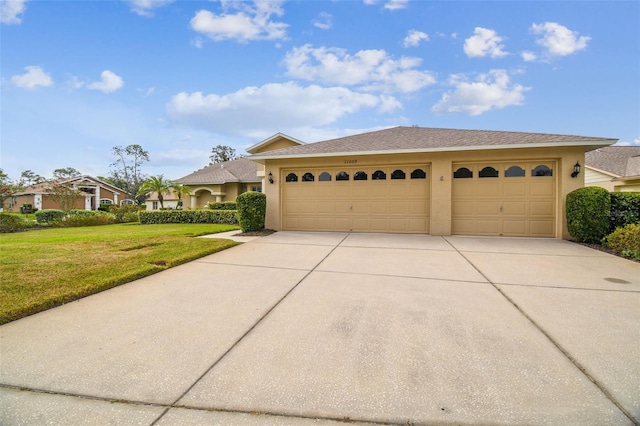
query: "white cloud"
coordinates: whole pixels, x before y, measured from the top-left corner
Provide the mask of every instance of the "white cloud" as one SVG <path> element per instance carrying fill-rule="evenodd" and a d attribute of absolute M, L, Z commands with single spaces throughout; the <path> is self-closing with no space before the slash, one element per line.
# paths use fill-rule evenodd
<path fill-rule="evenodd" d="M 255 1 L 251 4 L 243 2 L 227 1 L 221 1 L 225 13 L 218 15 L 206 10 L 201 10 L 197 12 L 190 22 L 192 29 L 207 36 L 212 39 L 218 41 L 230 39 L 234 39 L 240 42 L 247 42 L 253 40 L 267 40 L 286 39 L 287 23 L 271 21 L 271 15 L 283 16 L 282 1 Z M 227 13 L 226 10 L 241 9 L 236 13 Z"/>
<path fill-rule="evenodd" d="M 101 73 L 101 81 L 87 84 L 86 87 L 92 90 L 98 90 L 108 94 L 118 90 L 123 87 L 124 83 L 122 78 L 116 74 L 109 70 L 106 70 Z"/>
<path fill-rule="evenodd" d="M 26 73 L 21 75 L 16 75 L 12 76 L 11 80 L 14 85 L 22 88 L 33 89 L 39 86 L 46 87 L 52 86 L 54 83 L 50 75 L 45 72 L 41 67 L 37 66 L 25 66 Z"/>
<path fill-rule="evenodd" d="M 364 108 L 377 108 L 382 112 L 387 112 L 400 106 L 392 97 L 381 97 L 370 94 L 356 92 L 340 87 L 322 87 L 315 85 L 303 87 L 293 82 L 268 84 L 258 87 L 247 87 L 236 92 L 223 95 L 213 94 L 206 95 L 201 92 L 188 93 L 184 92 L 175 95 L 167 105 L 167 114 L 175 122 L 218 132 L 248 136 L 264 136 L 265 128 L 274 133 L 283 129 L 328 125 L 346 115 L 352 114 Z"/>
<path fill-rule="evenodd" d="M 408 35 L 404 38 L 403 43 L 404 47 L 415 47 L 419 45 L 421 40 L 430 41 L 428 34 L 413 29 L 408 32 Z"/>
<path fill-rule="evenodd" d="M 332 15 L 326 12 L 321 12 L 312 22 L 314 26 L 321 29 L 326 30 L 330 29 L 332 26 Z"/>
<path fill-rule="evenodd" d="M 176 0 L 125 0 L 130 5 L 131 11 L 141 16 L 149 17 L 153 16 L 153 10 L 174 2 Z"/>
<path fill-rule="evenodd" d="M 522 53 L 521 51 L 521 56 L 524 61 L 529 62 L 535 61 L 537 59 L 537 55 L 533 52 L 529 51 L 523 51 Z"/>
<path fill-rule="evenodd" d="M 508 55 L 508 52 L 503 51 L 504 45 L 500 43 L 505 39 L 502 37 L 498 36 L 495 30 L 480 27 L 476 27 L 474 31 L 474 35 L 465 40 L 464 47 L 464 52 L 470 57 L 482 57 L 489 56 L 492 58 L 500 58 Z"/>
<path fill-rule="evenodd" d="M 27 0 L 0 0 L 0 23 L 11 25 L 12 24 L 20 24 L 22 21 L 22 15 L 26 9 L 26 4 Z"/>
<path fill-rule="evenodd" d="M 586 36 L 579 36 L 577 32 L 569 29 L 555 22 L 546 22 L 542 24 L 532 24 L 530 31 L 534 34 L 542 36 L 536 40 L 537 44 L 545 48 L 547 56 L 566 56 L 577 52 L 586 49 L 590 37 Z"/>
<path fill-rule="evenodd" d="M 431 111 L 436 114 L 463 112 L 473 116 L 479 115 L 492 109 L 499 109 L 514 105 L 521 105 L 524 100 L 524 93 L 531 88 L 511 83 L 508 73 L 504 70 L 497 69 L 485 74 L 480 74 L 474 82 L 469 82 L 464 75 L 451 75 L 450 83 L 454 86 L 454 90 L 444 94 L 439 102 L 432 107 Z"/>
<path fill-rule="evenodd" d="M 640 146 L 640 137 L 636 138 L 632 141 L 631 142 L 627 141 L 620 141 L 615 144 L 615 146 Z"/>
<path fill-rule="evenodd" d="M 384 3 L 383 8 L 392 11 L 406 8 L 409 0 L 389 0 Z M 378 0 L 363 0 L 364 4 L 370 6 L 379 3 Z"/>
<path fill-rule="evenodd" d="M 353 55 L 349 55 L 345 49 L 320 47 L 315 49 L 309 44 L 293 49 L 287 53 L 283 62 L 287 69 L 286 74 L 292 77 L 312 81 L 318 81 L 329 84 L 356 85 L 365 90 L 371 90 L 387 92 L 414 92 L 424 87 L 435 83 L 435 79 L 431 72 L 415 70 L 421 63 L 421 59 L 417 58 L 404 57 L 397 60 L 392 58 L 383 50 L 362 50 Z"/>

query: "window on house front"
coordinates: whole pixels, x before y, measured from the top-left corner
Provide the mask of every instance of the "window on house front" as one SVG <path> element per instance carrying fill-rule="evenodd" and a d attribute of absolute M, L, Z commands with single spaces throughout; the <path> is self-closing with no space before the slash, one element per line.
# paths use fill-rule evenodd
<path fill-rule="evenodd" d="M 484 167 L 479 173 L 479 177 L 482 178 L 495 178 L 499 177 L 499 172 L 495 168 L 488 166 L 489 167 Z"/>
<path fill-rule="evenodd" d="M 380 170 L 376 170 L 372 175 L 372 180 L 386 180 L 386 173 Z"/>
<path fill-rule="evenodd" d="M 312 173 L 306 172 L 302 177 L 302 181 L 305 182 L 313 182 L 315 179 L 314 175 Z"/>
<path fill-rule="evenodd" d="M 411 179 L 426 179 L 426 173 L 424 170 L 420 169 L 415 169 L 411 174 Z"/>
<path fill-rule="evenodd" d="M 331 181 L 331 174 L 330 174 L 327 172 L 322 172 L 319 176 L 319 181 Z"/>
<path fill-rule="evenodd" d="M 349 174 L 344 171 L 341 171 L 336 174 L 336 181 L 348 181 L 349 179 Z"/>
<path fill-rule="evenodd" d="M 403 170 L 399 169 L 392 171 L 391 178 L 393 180 L 402 180 L 406 179 L 406 174 Z"/>
<path fill-rule="evenodd" d="M 110 199 L 108 199 L 102 198 L 104 199 L 100 199 L 100 204 L 111 204 L 114 202 Z"/>
<path fill-rule="evenodd" d="M 510 167 L 504 173 L 505 177 L 524 177 L 526 174 L 524 169 L 518 166 L 515 165 Z"/>
<path fill-rule="evenodd" d="M 134 203 L 134 201 L 130 199 L 125 199 L 121 201 L 121 205 L 133 205 Z"/>
<path fill-rule="evenodd" d="M 152 210 L 158 210 L 158 201 L 153 201 L 152 204 Z"/>
<path fill-rule="evenodd" d="M 368 179 L 368 176 L 366 172 L 362 171 L 359 171 L 354 174 L 354 179 L 355 181 L 366 180 Z"/>
<path fill-rule="evenodd" d="M 454 179 L 465 178 L 473 178 L 473 172 L 469 169 L 465 167 L 461 167 L 455 171 L 453 175 Z"/>
<path fill-rule="evenodd" d="M 553 174 L 552 169 L 545 165 L 539 165 L 533 169 L 532 172 L 532 176 L 537 176 L 535 177 L 544 176 L 553 176 Z"/>
<path fill-rule="evenodd" d="M 298 180 L 298 176 L 294 173 L 289 173 L 286 177 L 286 182 L 297 182 Z"/>
<path fill-rule="evenodd" d="M 262 192 L 262 190 L 261 186 L 252 186 L 251 189 L 251 191 L 256 192 Z"/>

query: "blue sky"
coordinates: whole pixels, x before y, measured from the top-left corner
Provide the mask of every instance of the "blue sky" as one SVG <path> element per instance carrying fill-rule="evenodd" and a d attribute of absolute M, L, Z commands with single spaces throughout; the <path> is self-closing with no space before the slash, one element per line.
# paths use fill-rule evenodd
<path fill-rule="evenodd" d="M 150 162 L 144 166 L 145 173 L 176 179 L 208 164 L 211 147 L 230 144 L 241 155 L 246 148 L 280 131 L 308 143 L 397 125 L 555 133 L 618 138 L 622 144 L 640 144 L 640 5 L 637 1 L 525 2 L 367 0 L 361 1 L 270 1 L 266 2 L 154 0 L 102 1 L 0 0 L 1 167 L 15 180 L 27 169 L 49 178 L 55 168 L 73 167 L 88 175 L 108 175 L 112 147 L 139 144 L 150 153 Z"/>

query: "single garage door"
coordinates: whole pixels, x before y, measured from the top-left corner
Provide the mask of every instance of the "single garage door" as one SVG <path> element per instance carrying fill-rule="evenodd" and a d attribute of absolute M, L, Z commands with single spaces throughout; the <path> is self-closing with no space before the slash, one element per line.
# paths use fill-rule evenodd
<path fill-rule="evenodd" d="M 282 221 L 284 230 L 300 230 L 366 232 L 429 233 L 430 189 L 429 168 L 425 165 L 402 165 L 404 166 L 343 168 L 316 168 L 283 170 L 281 175 L 282 189 Z"/>
<path fill-rule="evenodd" d="M 555 173 L 556 163 L 551 160 L 530 162 L 493 162 L 466 164 L 454 164 L 453 171 L 452 204 L 452 234 L 463 235 L 522 236 L 555 237 L 556 213 L 556 178 Z"/>

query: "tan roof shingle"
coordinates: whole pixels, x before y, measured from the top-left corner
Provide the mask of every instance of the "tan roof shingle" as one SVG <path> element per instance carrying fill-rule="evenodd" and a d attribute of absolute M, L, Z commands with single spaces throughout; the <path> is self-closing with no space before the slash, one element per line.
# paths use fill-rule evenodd
<path fill-rule="evenodd" d="M 297 157 L 326 156 L 359 153 L 366 154 L 383 153 L 392 151 L 399 152 L 418 152 L 467 149 L 482 149 L 525 146 L 584 145 L 606 146 L 615 143 L 617 139 L 568 135 L 499 131 L 441 129 L 437 128 L 408 127 L 394 127 L 392 128 L 282 149 L 262 153 L 248 157 L 252 159 L 265 159 L 277 157 Z"/>
<path fill-rule="evenodd" d="M 612 174 L 618 177 L 631 176 L 636 176 L 640 175 L 640 146 L 607 146 L 585 153 L 585 162 L 587 166 Z"/>
<path fill-rule="evenodd" d="M 259 182 L 260 180 L 257 176 L 257 163 L 246 158 L 237 159 L 225 162 L 212 164 L 179 179 L 175 180 L 175 182 L 187 185 L 200 184 L 222 184 L 228 182 Z"/>

